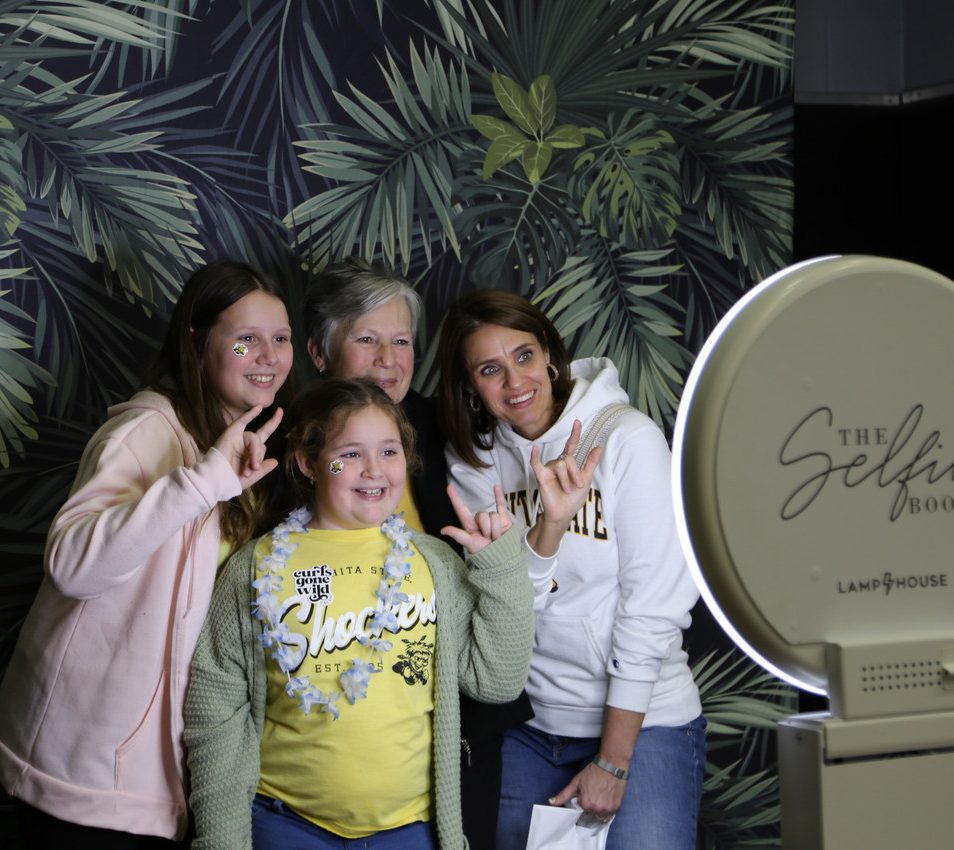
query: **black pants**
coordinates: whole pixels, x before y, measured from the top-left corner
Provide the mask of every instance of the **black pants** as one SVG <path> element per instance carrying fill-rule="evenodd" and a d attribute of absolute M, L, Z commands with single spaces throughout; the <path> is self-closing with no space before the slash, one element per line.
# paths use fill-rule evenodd
<path fill-rule="evenodd" d="M 501 782 L 503 734 L 506 730 L 531 718 L 533 714 L 527 694 L 523 692 L 517 699 L 509 703 L 498 705 L 480 703 L 463 695 L 461 697 L 462 744 L 461 761 L 461 798 L 464 833 L 469 842 L 470 850 L 495 850 Z"/>
<path fill-rule="evenodd" d="M 21 850 L 186 850 L 190 841 L 178 842 L 154 836 L 146 836 L 81 825 L 61 820 L 19 801 L 16 801 L 18 821 L 21 834 Z"/>
<path fill-rule="evenodd" d="M 461 755 L 461 794 L 463 829 L 471 850 L 495 850 L 496 832 L 501 784 L 501 752 L 503 735 L 485 740 L 474 746 L 464 745 Z"/>

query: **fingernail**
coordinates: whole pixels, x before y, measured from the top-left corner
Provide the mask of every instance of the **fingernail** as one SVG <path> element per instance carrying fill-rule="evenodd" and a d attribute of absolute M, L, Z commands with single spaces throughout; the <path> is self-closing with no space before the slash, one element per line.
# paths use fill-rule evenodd
<path fill-rule="evenodd" d="M 552 797 L 548 799 L 548 801 L 551 805 L 555 804 L 556 798 L 557 797 Z"/>

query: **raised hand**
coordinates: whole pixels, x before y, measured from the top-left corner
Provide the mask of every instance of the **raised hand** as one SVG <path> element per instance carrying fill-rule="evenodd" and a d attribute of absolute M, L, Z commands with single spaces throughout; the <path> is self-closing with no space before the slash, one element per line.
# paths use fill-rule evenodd
<path fill-rule="evenodd" d="M 447 485 L 447 492 L 462 527 L 446 526 L 441 529 L 442 534 L 454 540 L 472 554 L 476 554 L 507 531 L 513 523 L 505 502 L 502 489 L 498 484 L 493 487 L 497 510 L 473 514 L 461 499 L 454 485 Z"/>
<path fill-rule="evenodd" d="M 265 443 L 277 428 L 283 417 L 282 408 L 277 408 L 273 416 L 256 431 L 246 430 L 246 426 L 250 424 L 263 409 L 261 405 L 257 405 L 235 419 L 222 433 L 213 446 L 226 457 L 241 482 L 243 490 L 250 487 L 274 469 L 279 462 L 275 459 L 265 459 Z"/>
<path fill-rule="evenodd" d="M 540 461 L 540 446 L 534 445 L 531 450 L 531 465 L 536 478 L 544 514 L 540 519 L 560 529 L 560 535 L 564 532 L 572 519 L 584 504 L 597 466 L 602 455 L 602 447 L 594 448 L 589 454 L 582 467 L 578 466 L 574 456 L 580 442 L 582 427 L 580 420 L 575 420 L 570 436 L 561 455 L 545 464 Z"/>

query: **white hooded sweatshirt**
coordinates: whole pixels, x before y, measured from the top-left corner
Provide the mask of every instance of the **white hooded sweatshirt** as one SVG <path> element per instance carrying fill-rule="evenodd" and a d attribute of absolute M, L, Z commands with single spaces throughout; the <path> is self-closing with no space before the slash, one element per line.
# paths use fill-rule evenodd
<path fill-rule="evenodd" d="M 689 611 L 699 597 L 678 544 L 670 482 L 671 455 L 664 436 L 652 420 L 633 408 L 614 420 L 586 502 L 562 540 L 558 554 L 545 559 L 530 552 L 530 575 L 535 591 L 536 637 L 527 688 L 536 715 L 529 724 L 547 733 L 573 737 L 600 737 L 605 704 L 646 714 L 643 726 L 677 726 L 691 721 L 701 713 L 701 703 L 682 648 L 682 631 L 690 625 Z M 582 422 L 584 437 L 595 416 L 610 403 L 629 402 L 612 361 L 602 358 L 572 362 L 573 391 L 559 420 L 537 440 L 529 441 L 501 422 L 495 427 L 493 449 L 476 453 L 489 467 L 476 469 L 465 464 L 449 446 L 447 450 L 449 477 L 471 510 L 489 509 L 486 497 L 495 483 L 501 484 L 517 523 L 532 527 L 537 513 L 536 482 L 529 461 L 533 443 L 541 445 L 543 463 L 561 455 L 576 418 Z"/>

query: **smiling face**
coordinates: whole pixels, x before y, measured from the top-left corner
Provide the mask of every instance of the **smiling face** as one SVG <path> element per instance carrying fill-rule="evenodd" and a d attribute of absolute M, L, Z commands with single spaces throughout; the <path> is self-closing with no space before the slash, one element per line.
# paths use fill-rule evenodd
<path fill-rule="evenodd" d="M 556 417 L 547 353 L 533 334 L 497 325 L 481 325 L 464 341 L 464 360 L 471 387 L 487 410 L 493 417 L 510 425 L 524 438 L 534 440 L 544 433 L 553 423 Z"/>
<path fill-rule="evenodd" d="M 367 406 L 350 414 L 313 462 L 300 450 L 295 454 L 299 469 L 315 483 L 312 527 L 324 529 L 359 529 L 379 526 L 397 507 L 403 493 L 406 476 L 406 459 L 397 422 L 387 413 L 377 406 Z M 336 474 L 331 471 L 333 461 L 341 471 Z"/>
<path fill-rule="evenodd" d="M 292 364 L 291 330 L 285 307 L 280 299 L 262 291 L 254 291 L 241 298 L 219 314 L 217 321 L 209 330 L 202 357 L 202 366 L 206 380 L 220 401 L 226 421 L 230 422 L 250 408 L 259 404 L 267 407 L 273 403 L 276 393 L 286 380 Z"/>
<path fill-rule="evenodd" d="M 313 342 L 309 339 L 309 351 L 316 366 L 334 376 L 345 378 L 366 378 L 381 387 L 393 401 L 400 403 L 408 392 L 414 369 L 413 335 L 410 311 L 403 297 L 394 297 L 379 307 L 358 317 L 351 326 L 340 333 L 335 343 L 333 355 L 327 358 L 316 351 Z"/>

